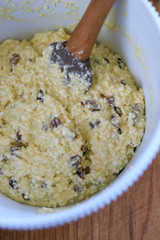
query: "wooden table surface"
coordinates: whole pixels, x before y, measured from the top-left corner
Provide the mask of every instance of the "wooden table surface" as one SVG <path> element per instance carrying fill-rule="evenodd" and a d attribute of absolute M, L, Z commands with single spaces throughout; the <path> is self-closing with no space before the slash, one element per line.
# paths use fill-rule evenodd
<path fill-rule="evenodd" d="M 140 179 L 126 192 L 114 202 L 90 216 L 75 222 L 54 228 L 32 231 L 12 231 L 0 229 L 0 240 L 160 240 L 160 152 L 159 152 L 152 164 Z M 160 1 L 156 0 L 152 0 L 153 3 L 160 12 Z"/>

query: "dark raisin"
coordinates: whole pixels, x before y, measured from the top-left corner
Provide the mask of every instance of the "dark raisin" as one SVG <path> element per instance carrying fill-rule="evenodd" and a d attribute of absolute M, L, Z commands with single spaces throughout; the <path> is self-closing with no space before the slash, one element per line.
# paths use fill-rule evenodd
<path fill-rule="evenodd" d="M 10 152 L 12 156 L 16 156 L 18 158 L 22 158 L 20 156 L 15 153 L 15 151 L 17 151 L 21 149 L 21 147 L 19 146 L 14 146 L 10 147 Z"/>
<path fill-rule="evenodd" d="M 6 120 L 2 118 L 2 124 L 5 125 L 7 124 Z"/>
<path fill-rule="evenodd" d="M 30 200 L 30 198 L 28 196 L 27 197 L 25 193 L 22 193 L 21 195 L 24 200 Z"/>
<path fill-rule="evenodd" d="M 61 126 L 61 122 L 59 118 L 55 117 L 55 118 L 51 120 L 50 124 L 52 128 L 57 128 L 60 124 Z"/>
<path fill-rule="evenodd" d="M 121 83 L 121 84 L 126 85 L 125 79 L 124 81 L 122 78 Z"/>
<path fill-rule="evenodd" d="M 100 94 L 101 98 L 108 98 L 102 93 Z"/>
<path fill-rule="evenodd" d="M 114 109 L 117 114 L 121 117 L 122 115 L 122 110 L 118 107 L 114 106 Z"/>
<path fill-rule="evenodd" d="M 85 174 L 89 174 L 90 172 L 90 168 L 88 167 L 87 166 L 84 170 Z"/>
<path fill-rule="evenodd" d="M 0 175 L 3 175 L 3 172 L 1 167 L 0 170 Z"/>
<path fill-rule="evenodd" d="M 28 61 L 33 62 L 35 62 L 35 59 L 33 59 L 29 58 Z"/>
<path fill-rule="evenodd" d="M 76 192 L 81 192 L 81 188 L 77 185 L 74 185 L 73 189 L 75 193 Z"/>
<path fill-rule="evenodd" d="M 124 63 L 121 58 L 117 58 L 117 62 L 119 66 L 119 68 L 123 68 L 124 67 Z"/>
<path fill-rule="evenodd" d="M 2 161 L 6 162 L 8 159 L 8 157 L 4 154 L 3 153 L 2 160 Z"/>
<path fill-rule="evenodd" d="M 86 156 L 90 151 L 87 146 L 83 145 L 82 144 L 81 149 L 83 156 Z"/>
<path fill-rule="evenodd" d="M 17 185 L 17 181 L 15 179 L 11 178 L 9 180 L 9 186 L 10 184 L 11 188 L 16 189 L 18 189 Z"/>
<path fill-rule="evenodd" d="M 98 119 L 94 122 L 96 123 L 90 122 L 89 123 L 89 124 L 92 129 L 96 126 L 98 127 L 101 123 L 102 122 Z"/>
<path fill-rule="evenodd" d="M 17 141 L 21 141 L 22 139 L 22 134 L 20 134 L 19 129 L 16 133 L 16 137 Z"/>
<path fill-rule="evenodd" d="M 107 96 L 106 101 L 109 105 L 114 105 L 112 104 L 116 101 L 115 100 L 114 96 L 110 96 L 112 97 L 108 97 Z"/>
<path fill-rule="evenodd" d="M 43 124 L 42 127 L 44 131 L 47 131 L 48 129 L 47 125 L 45 124 Z"/>
<path fill-rule="evenodd" d="M 89 122 L 90 127 L 93 129 L 95 126 L 96 125 L 92 122 Z"/>
<path fill-rule="evenodd" d="M 125 169 L 123 168 L 117 173 L 113 173 L 114 176 L 116 177 Z"/>
<path fill-rule="evenodd" d="M 111 121 L 115 121 L 116 119 L 116 118 L 113 114 L 111 117 Z"/>
<path fill-rule="evenodd" d="M 94 100 L 86 100 L 85 105 L 95 105 L 96 104 Z"/>
<path fill-rule="evenodd" d="M 44 97 L 43 99 L 44 95 L 44 94 L 42 90 L 40 90 L 39 92 L 38 90 L 37 96 L 37 100 L 42 101 L 40 102 L 44 102 Z"/>
<path fill-rule="evenodd" d="M 108 96 L 106 96 L 102 93 L 100 96 L 106 100 L 104 101 L 110 105 L 113 105 L 115 101 L 115 100 L 114 96 L 106 97 Z"/>
<path fill-rule="evenodd" d="M 10 150 L 11 155 L 14 155 L 14 152 L 19 150 L 20 148 L 17 146 L 12 146 L 11 145 Z"/>
<path fill-rule="evenodd" d="M 99 104 L 96 104 L 92 106 L 90 110 L 93 112 L 98 111 L 100 111 L 100 109 L 98 105 Z"/>
<path fill-rule="evenodd" d="M 84 176 L 90 173 L 90 168 L 88 167 L 84 168 L 86 169 L 82 168 L 78 168 L 76 174 L 82 179 L 84 179 Z"/>
<path fill-rule="evenodd" d="M 102 123 L 101 122 L 98 118 L 95 122 L 95 125 L 98 126 Z"/>
<path fill-rule="evenodd" d="M 118 127 L 117 132 L 120 136 L 122 133 L 122 132 L 121 128 L 119 128 Z"/>
<path fill-rule="evenodd" d="M 11 65 L 15 65 L 15 66 L 19 63 L 20 59 L 20 55 L 18 54 L 12 54 L 10 58 L 10 63 Z"/>
<path fill-rule="evenodd" d="M 18 150 L 18 147 L 14 146 L 10 147 L 11 156 L 12 155 L 15 153 L 13 152 Z"/>
<path fill-rule="evenodd" d="M 75 155 L 71 157 L 69 161 L 69 163 L 73 166 L 71 167 L 77 168 L 79 168 L 77 167 L 81 164 L 82 160 L 81 156 L 77 155 Z"/>
<path fill-rule="evenodd" d="M 94 112 L 95 111 L 100 111 L 100 109 L 98 105 L 99 104 L 95 104 L 97 103 L 93 100 L 86 100 L 85 104 L 84 102 L 81 102 L 81 104 L 82 106 L 89 105 L 91 106 L 90 110 Z"/>
<path fill-rule="evenodd" d="M 77 170 L 76 174 L 82 179 L 84 179 L 84 175 L 85 175 L 82 168 L 81 168 L 77 169 Z"/>
<path fill-rule="evenodd" d="M 47 187 L 47 183 L 46 182 L 42 182 L 41 187 L 42 188 L 46 188 Z"/>
<path fill-rule="evenodd" d="M 110 63 L 109 59 L 105 57 L 104 56 L 104 60 L 108 63 Z"/>

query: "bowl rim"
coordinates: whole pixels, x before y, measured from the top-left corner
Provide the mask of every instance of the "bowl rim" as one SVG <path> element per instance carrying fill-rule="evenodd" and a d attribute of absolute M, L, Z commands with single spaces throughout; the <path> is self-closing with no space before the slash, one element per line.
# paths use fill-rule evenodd
<path fill-rule="evenodd" d="M 52 227 L 75 221 L 86 216 L 94 212 L 108 204 L 109 204 L 119 196 L 131 186 L 132 186 L 134 182 L 138 180 L 139 178 L 144 172 L 152 162 L 155 156 L 160 148 L 160 120 L 159 118 L 157 126 L 154 130 L 151 137 L 145 147 L 141 155 L 137 157 L 136 168 L 130 168 L 118 177 L 118 181 L 111 183 L 107 188 L 96 194 L 90 198 L 70 207 L 66 207 L 61 211 L 51 213 L 37 214 L 32 214 L 24 216 L 20 215 L 15 216 L 11 216 L 5 217 L 7 216 L 0 217 L 0 227 L 2 228 L 22 230 L 32 229 L 36 229 Z M 154 21 L 155 27 L 160 34 L 160 18 L 158 13 L 155 8 L 150 1 L 140 0 L 140 3 L 143 4 L 146 9 L 151 16 Z"/>

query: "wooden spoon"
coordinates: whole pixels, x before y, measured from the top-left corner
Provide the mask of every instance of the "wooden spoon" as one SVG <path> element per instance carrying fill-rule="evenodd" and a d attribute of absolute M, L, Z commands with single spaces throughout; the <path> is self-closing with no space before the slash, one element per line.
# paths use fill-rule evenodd
<path fill-rule="evenodd" d="M 70 38 L 67 42 L 56 42 L 51 44 L 53 50 L 51 56 L 51 62 L 58 62 L 62 71 L 65 71 L 65 84 L 71 84 L 71 79 L 69 75 L 72 74 L 79 75 L 80 77 L 85 79 L 85 87 L 84 91 L 87 92 L 92 83 L 93 76 L 90 63 L 89 57 L 100 30 L 105 19 L 115 1 L 116 0 L 92 0 L 82 18 L 73 32 Z"/>

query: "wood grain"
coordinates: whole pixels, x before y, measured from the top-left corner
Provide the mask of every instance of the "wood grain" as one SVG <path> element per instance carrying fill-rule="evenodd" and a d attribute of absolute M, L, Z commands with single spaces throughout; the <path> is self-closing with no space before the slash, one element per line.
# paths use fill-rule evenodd
<path fill-rule="evenodd" d="M 156 8 L 159 13 L 160 13 L 160 0 L 150 0 Z"/>
<path fill-rule="evenodd" d="M 86 11 L 78 24 L 71 35 L 66 45 L 69 51 L 73 53 L 79 60 L 83 61 L 88 59 L 95 43 L 100 30 L 106 17 L 108 14 L 115 1 L 116 0 L 92 0 L 89 5 Z"/>
<path fill-rule="evenodd" d="M 73 223 L 54 228 L 32 231 L 18 231 L 0 230 L 0 240 L 159 240 L 160 238 L 160 168 L 160 152 L 159 152 L 152 164 L 140 179 L 131 188 L 115 201 L 105 208 L 90 216 Z M 160 1 L 154 0 L 151 2 L 153 2 L 160 12 Z"/>

